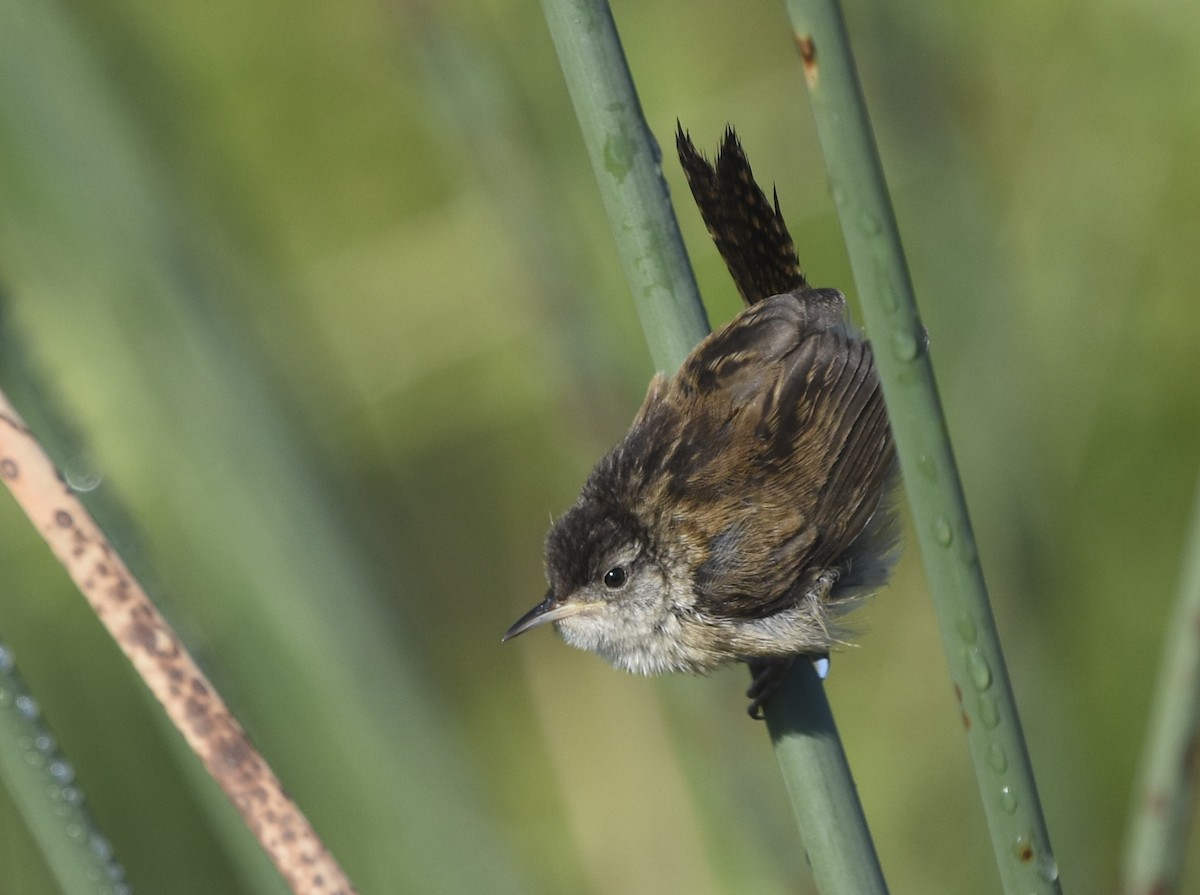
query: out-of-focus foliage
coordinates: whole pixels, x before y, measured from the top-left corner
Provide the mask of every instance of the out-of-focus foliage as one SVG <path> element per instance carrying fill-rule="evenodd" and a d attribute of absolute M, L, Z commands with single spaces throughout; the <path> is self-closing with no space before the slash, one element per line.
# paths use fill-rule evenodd
<path fill-rule="evenodd" d="M 61 412 L 77 435 L 54 445 L 69 474 L 103 477 L 94 501 L 155 593 L 363 892 L 779 893 L 809 885 L 765 732 L 743 716 L 744 671 L 650 682 L 626 677 L 540 631 L 501 647 L 499 633 L 542 594 L 540 542 L 549 514 L 565 508 L 590 464 L 624 431 L 651 371 L 537 5 L 511 2 L 0 0 L 0 276 L 5 300 L 3 383 L 35 425 Z M 1066 890 L 1101 891 L 1113 880 L 1127 798 L 1200 454 L 1200 173 L 1200 21 L 1189 4 L 933 4 L 851 4 L 848 15 L 926 322 Z M 136 890 L 179 893 L 272 891 L 269 871 L 10 501 L 0 501 L 0 625 Z M 893 891 L 994 892 L 997 883 L 915 550 L 862 617 L 860 647 L 835 657 L 829 690 Z M 622 3 L 615 12 L 650 124 L 668 150 L 676 118 L 712 148 L 727 120 L 736 123 L 762 181 L 775 181 L 812 281 L 851 289 L 782 5 Z M 664 160 L 715 324 L 735 313 L 736 299 L 669 155 Z M 0 891 L 54 892 L 41 858 L 0 790 Z"/>

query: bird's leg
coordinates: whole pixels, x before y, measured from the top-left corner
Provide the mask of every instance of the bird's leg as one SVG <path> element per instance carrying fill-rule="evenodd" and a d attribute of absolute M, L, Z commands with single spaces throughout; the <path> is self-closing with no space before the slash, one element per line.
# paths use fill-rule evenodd
<path fill-rule="evenodd" d="M 763 720 L 762 707 L 778 689 L 796 657 L 795 656 L 774 659 L 746 659 L 753 676 L 752 683 L 745 694 L 751 701 L 747 709 L 750 717 L 757 720 Z M 828 660 L 828 653 L 804 656 L 815 664 L 822 659 Z M 818 666 L 818 675 L 823 676 Z"/>
<path fill-rule="evenodd" d="M 752 683 L 745 695 L 751 700 L 747 710 L 750 717 L 757 720 L 763 720 L 762 706 L 776 691 L 782 682 L 795 657 L 790 657 L 767 659 L 748 659 L 747 663 L 753 676 Z"/>

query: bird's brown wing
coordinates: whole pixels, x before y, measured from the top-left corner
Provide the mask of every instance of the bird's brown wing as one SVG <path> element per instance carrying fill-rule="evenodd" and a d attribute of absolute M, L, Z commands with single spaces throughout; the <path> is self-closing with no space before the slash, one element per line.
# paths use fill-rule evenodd
<path fill-rule="evenodd" d="M 804 289 L 775 296 L 753 305 L 697 345 L 684 363 L 673 385 L 686 393 L 693 391 L 701 395 L 728 391 L 731 400 L 741 403 L 761 393 L 769 377 L 778 375 L 774 368 L 792 354 L 805 338 L 819 332 L 846 329 L 845 299 L 836 289 Z"/>
<path fill-rule="evenodd" d="M 680 125 L 677 130 L 677 149 L 687 180 L 709 232 L 746 304 L 751 305 L 770 296 L 804 288 L 805 282 L 794 244 L 781 214 L 777 195 L 772 205 L 755 181 L 747 158 L 733 129 L 727 129 L 715 163 L 707 162 Z"/>
<path fill-rule="evenodd" d="M 775 297 L 754 306 L 698 346 L 672 385 L 692 397 L 683 444 L 694 444 L 692 461 L 673 464 L 681 476 L 673 491 L 695 501 L 694 518 L 706 519 L 708 554 L 697 575 L 698 606 L 717 615 L 765 616 L 797 600 L 817 576 L 834 568 L 844 575 L 848 552 L 878 508 L 894 461 L 894 447 L 870 348 L 842 322 L 840 295 L 832 291 L 807 290 Z"/>

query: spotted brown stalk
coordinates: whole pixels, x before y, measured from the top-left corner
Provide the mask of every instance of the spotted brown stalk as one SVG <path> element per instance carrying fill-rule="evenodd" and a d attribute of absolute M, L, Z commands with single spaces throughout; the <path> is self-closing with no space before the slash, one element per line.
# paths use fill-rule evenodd
<path fill-rule="evenodd" d="M 0 477 L 80 589 L 83 595 L 215 780 L 226 793 L 296 895 L 351 895 L 353 886 L 295 803 L 285 794 L 278 779 L 180 641 L 79 500 L 70 491 L 55 467 L 6 397 L 0 391 Z"/>

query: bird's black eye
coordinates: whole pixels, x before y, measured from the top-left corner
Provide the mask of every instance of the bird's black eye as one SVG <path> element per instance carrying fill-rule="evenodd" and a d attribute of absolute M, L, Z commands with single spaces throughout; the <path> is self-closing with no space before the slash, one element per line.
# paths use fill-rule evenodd
<path fill-rule="evenodd" d="M 622 567 L 618 566 L 609 570 L 604 574 L 603 579 L 605 586 L 610 589 L 617 589 L 623 586 L 627 579 L 627 575 L 626 570 Z"/>

